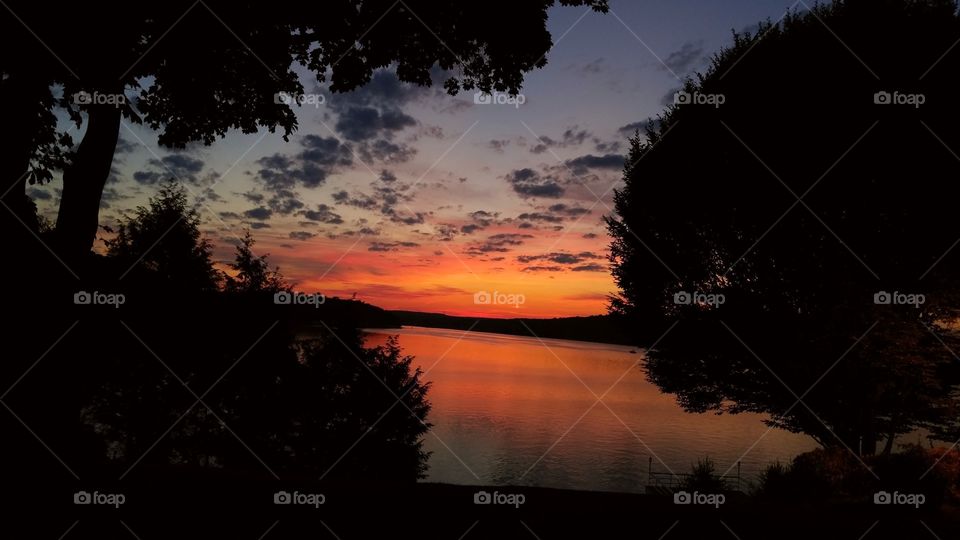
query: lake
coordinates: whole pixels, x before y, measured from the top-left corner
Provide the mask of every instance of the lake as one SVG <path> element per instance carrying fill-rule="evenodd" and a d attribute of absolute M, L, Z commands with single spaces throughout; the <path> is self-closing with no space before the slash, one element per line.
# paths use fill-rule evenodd
<path fill-rule="evenodd" d="M 397 335 L 404 354 L 414 355 L 432 385 L 428 396 L 433 406 L 428 420 L 435 426 L 425 437 L 425 446 L 431 453 L 427 482 L 482 485 L 520 485 L 604 491 L 644 492 L 651 460 L 653 471 L 686 473 L 697 460 L 709 456 L 721 471 L 737 472 L 736 462 L 741 461 L 743 479 L 754 478 L 761 468 L 777 460 L 786 463 L 794 456 L 817 447 L 809 437 L 766 428 L 758 414 L 725 415 L 684 413 L 671 395 L 664 395 L 648 381 L 639 365 L 643 351 L 624 346 L 408 326 L 402 329 L 368 330 L 367 345 L 382 345 L 390 335 Z"/>

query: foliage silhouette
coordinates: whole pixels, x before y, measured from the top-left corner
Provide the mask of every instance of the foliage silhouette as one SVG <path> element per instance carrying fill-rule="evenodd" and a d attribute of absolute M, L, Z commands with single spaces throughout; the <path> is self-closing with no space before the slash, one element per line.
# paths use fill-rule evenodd
<path fill-rule="evenodd" d="M 16 327 L 10 360 L 2 365 L 3 384 L 15 387 L 3 400 L 32 431 L 26 431 L 11 417 L 3 418 L 13 452 L 3 472 L 4 480 L 19 485 L 46 479 L 57 486 L 69 476 L 29 435 L 34 432 L 63 463 L 82 478 L 147 483 L 179 470 L 185 477 L 184 490 L 212 472 L 241 478 L 388 484 L 410 484 L 425 473 L 427 456 L 420 441 L 428 428 L 428 385 L 393 339 L 382 347 L 364 348 L 362 334 L 333 309 L 314 316 L 312 330 L 306 335 L 298 306 L 274 305 L 273 293 L 287 286 L 278 270 L 269 271 L 269 260 L 251 255 L 253 240 L 249 235 L 238 245 L 233 276 L 225 277 L 215 268 L 209 245 L 197 230 L 198 218 L 179 185 L 171 184 L 122 222 L 105 256 L 95 259 L 104 275 L 120 275 L 136 263 L 128 279 L 79 283 L 80 291 L 125 295 L 122 305 L 71 304 L 74 292 L 54 287 L 34 297 L 51 311 L 41 326 L 30 320 Z M 74 320 L 77 328 L 60 336 Z"/>
<path fill-rule="evenodd" d="M 0 164 L 4 187 L 16 186 L 4 199 L 7 206 L 24 207 L 26 183 L 49 180 L 51 168 L 63 167 L 63 193 L 57 224 L 59 245 L 64 256 L 74 260 L 89 252 L 95 237 L 100 199 L 110 170 L 122 119 L 158 130 L 160 145 L 179 149 L 194 141 L 210 144 L 234 128 L 250 134 L 261 129 L 282 130 L 285 137 L 298 127 L 290 106 L 275 99 L 279 92 L 299 95 L 305 91 L 292 63 L 312 72 L 320 82 L 330 80 L 332 92 L 348 91 L 369 81 L 374 70 L 395 64 L 400 80 L 430 86 L 433 68 L 452 73 L 443 83 L 448 92 L 473 89 L 518 91 L 525 73 L 544 65 L 552 43 L 546 27 L 546 11 L 556 0 L 480 3 L 372 0 L 334 0 L 309 9 L 283 9 L 261 2 L 240 3 L 213 0 L 201 3 L 182 1 L 95 8 L 84 4 L 65 5 L 53 10 L 33 2 L 12 1 L 0 15 L 0 50 L 17 52 L 0 58 L 0 103 L 14 106 L 0 141 L 9 152 Z M 57 132 L 52 108 L 65 108 L 78 125 L 85 119 L 86 130 L 78 148 L 65 156 L 70 141 Z M 135 106 L 125 100 L 89 99 L 83 104 L 72 98 L 80 91 L 92 96 L 136 95 Z M 606 0 L 559 0 L 560 5 L 591 7 L 606 12 Z M 62 85 L 62 95 L 53 97 L 51 86 Z"/>
<path fill-rule="evenodd" d="M 956 316 L 960 251 L 950 249 L 960 235 L 955 215 L 960 163 L 949 149 L 960 146 L 956 77 L 960 54 L 944 54 L 960 37 L 955 2 L 887 0 L 880 2 L 842 1 L 791 14 L 779 24 L 763 23 L 755 34 L 735 34 L 733 46 L 718 53 L 706 73 L 684 84 L 682 102 L 668 108 L 647 132 L 632 139 L 623 188 L 615 193 L 616 216 L 607 218 L 619 294 L 611 300 L 611 311 L 630 317 L 652 342 L 673 323 L 678 323 L 649 353 L 645 365 L 649 378 L 691 412 L 767 412 L 770 425 L 810 435 L 821 444 L 871 454 L 883 439 L 889 452 L 895 436 L 920 427 L 946 427 L 955 416 L 957 367 L 950 345 L 957 342 L 947 323 Z M 926 295 L 921 306 L 877 304 L 875 296 L 883 291 Z M 706 295 L 724 295 L 725 302 L 686 301 L 684 293 Z M 923 106 L 889 103 L 917 94 L 926 97 Z"/>

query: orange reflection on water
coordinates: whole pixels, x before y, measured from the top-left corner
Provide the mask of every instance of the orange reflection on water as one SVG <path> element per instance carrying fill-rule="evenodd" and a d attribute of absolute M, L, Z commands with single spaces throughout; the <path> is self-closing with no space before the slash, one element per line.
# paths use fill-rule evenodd
<path fill-rule="evenodd" d="M 816 446 L 809 438 L 776 430 L 769 432 L 758 414 L 735 415 L 691 414 L 682 411 L 671 396 L 662 394 L 646 378 L 639 366 L 643 354 L 621 346 L 412 327 L 387 332 L 398 336 L 405 354 L 412 354 L 432 385 L 429 397 L 434 407 L 429 418 L 436 436 L 426 436 L 424 445 L 432 452 L 428 481 L 470 484 L 514 484 L 615 491 L 643 491 L 650 457 L 659 471 L 686 472 L 696 460 L 708 455 L 722 470 L 734 466 L 741 455 L 745 474 L 776 460 L 785 461 Z M 368 336 L 368 345 L 382 344 L 387 334 L 380 332 Z"/>

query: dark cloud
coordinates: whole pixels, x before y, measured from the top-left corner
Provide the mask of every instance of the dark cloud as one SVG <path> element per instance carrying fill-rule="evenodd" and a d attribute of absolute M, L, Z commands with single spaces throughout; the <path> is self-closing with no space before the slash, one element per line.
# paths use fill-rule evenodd
<path fill-rule="evenodd" d="M 159 159 L 153 158 L 149 159 L 144 170 L 134 172 L 133 177 L 138 183 L 152 185 L 170 179 L 174 179 L 196 184 L 200 183 L 199 173 L 203 170 L 205 163 L 201 160 L 182 153 L 178 153 L 165 156 Z"/>
<path fill-rule="evenodd" d="M 534 221 L 552 223 L 560 223 L 564 221 L 564 217 L 557 216 L 552 214 L 540 212 L 535 212 L 531 213 L 522 213 L 517 218 L 526 221 Z"/>
<path fill-rule="evenodd" d="M 278 153 L 261 158 L 255 162 L 262 168 L 255 172 L 255 177 L 267 191 L 291 190 L 298 186 L 309 188 L 315 188 L 323 184 L 330 175 L 353 165 L 352 150 L 335 138 L 308 134 L 302 138 L 300 142 L 302 149 L 299 153 L 291 156 Z"/>
<path fill-rule="evenodd" d="M 609 154 L 600 156 L 589 154 L 566 161 L 566 165 L 577 175 L 583 175 L 594 169 L 618 170 L 623 168 L 625 157 L 619 154 Z"/>
<path fill-rule="evenodd" d="M 262 222 L 244 222 L 248 227 L 255 230 L 262 229 L 271 228 L 270 224 Z"/>
<path fill-rule="evenodd" d="M 242 214 L 249 219 L 261 220 L 266 220 L 273 216 L 273 212 L 271 209 L 262 206 L 257 208 L 249 209 Z"/>
<path fill-rule="evenodd" d="M 672 52 L 664 59 L 664 63 L 667 68 L 677 74 L 684 74 L 697 64 L 704 56 L 704 44 L 702 40 L 684 42 L 680 49 Z"/>
<path fill-rule="evenodd" d="M 562 148 L 572 146 L 577 146 L 594 137 L 589 131 L 580 129 L 578 126 L 572 126 L 564 131 L 560 137 L 555 139 L 548 136 L 541 136 L 537 137 L 537 143 L 530 148 L 530 152 L 536 154 L 541 154 L 551 148 L 557 147 Z"/>
<path fill-rule="evenodd" d="M 372 242 L 369 244 L 368 251 L 379 252 L 397 251 L 401 248 L 410 248 L 419 247 L 419 244 L 414 242 L 402 241 L 396 242 Z"/>
<path fill-rule="evenodd" d="M 523 268 L 522 271 L 529 272 L 558 272 L 563 271 L 563 267 L 550 265 L 548 266 L 532 266 Z"/>
<path fill-rule="evenodd" d="M 396 132 L 417 124 L 416 120 L 411 116 L 395 108 L 386 109 L 382 111 L 376 108 L 359 106 L 361 107 L 350 107 L 340 112 L 336 126 L 337 131 L 345 138 L 351 141 L 358 142 L 366 141 L 380 137 L 390 138 Z"/>
<path fill-rule="evenodd" d="M 333 208 L 325 204 L 319 204 L 316 210 L 303 210 L 297 214 L 309 220 L 315 222 L 330 224 L 340 224 L 345 223 L 340 215 L 333 211 Z"/>
<path fill-rule="evenodd" d="M 289 238 L 294 240 L 305 241 L 314 238 L 317 234 L 312 232 L 306 231 L 293 231 L 289 233 Z"/>
<path fill-rule="evenodd" d="M 52 195 L 48 191 L 40 189 L 34 188 L 28 189 L 27 195 L 36 200 L 52 200 Z M 106 195 L 106 189 L 103 194 Z"/>
<path fill-rule="evenodd" d="M 550 177 L 543 177 L 535 170 L 527 168 L 512 171 L 506 176 L 506 180 L 511 184 L 514 191 L 524 198 L 533 197 L 558 198 L 563 195 L 564 190 L 554 178 Z"/>
<path fill-rule="evenodd" d="M 598 237 L 599 236 L 595 233 L 586 233 L 582 235 L 582 238 L 587 239 L 594 239 Z"/>
<path fill-rule="evenodd" d="M 584 73 L 593 74 L 598 74 L 603 70 L 604 58 L 598 58 L 584 65 L 581 69 Z"/>
<path fill-rule="evenodd" d="M 488 237 L 484 242 L 470 246 L 466 251 L 467 255 L 474 256 L 484 255 L 490 253 L 503 253 L 511 251 L 512 247 L 520 246 L 528 239 L 533 238 L 533 235 L 514 233 L 501 233 Z"/>
<path fill-rule="evenodd" d="M 404 143 L 395 143 L 385 139 L 380 139 L 373 141 L 366 141 L 359 145 L 357 152 L 360 158 L 366 163 L 379 162 L 390 164 L 404 163 L 411 160 L 417 153 L 416 149 Z"/>
<path fill-rule="evenodd" d="M 393 182 L 397 180 L 397 176 L 391 171 L 385 169 L 381 171 L 379 176 L 380 180 L 384 182 Z"/>
<path fill-rule="evenodd" d="M 507 139 L 499 140 L 493 139 L 488 142 L 488 146 L 495 151 L 499 153 L 503 152 L 505 148 L 509 146 L 511 141 Z"/>
<path fill-rule="evenodd" d="M 131 153 L 135 151 L 140 146 L 122 137 L 119 137 L 117 143 L 114 153 L 116 155 Z"/>
<path fill-rule="evenodd" d="M 618 128 L 618 132 L 626 136 L 632 136 L 637 132 L 644 136 L 648 128 L 656 128 L 659 126 L 660 120 L 656 118 L 648 118 L 645 120 L 639 121 L 624 125 Z M 671 94 L 671 104 L 673 100 L 673 94 Z"/>
<path fill-rule="evenodd" d="M 589 209 L 577 206 L 572 206 L 562 203 L 558 203 L 548 207 L 549 211 L 563 215 L 572 218 L 591 213 Z"/>
<path fill-rule="evenodd" d="M 539 261 L 548 262 L 556 264 L 567 265 L 579 264 L 591 260 L 596 260 L 603 259 L 603 256 L 590 252 L 571 253 L 563 252 L 554 252 L 531 256 L 527 255 L 518 256 L 517 261 L 524 264 Z"/>
<path fill-rule="evenodd" d="M 572 268 L 571 271 L 577 272 L 581 272 L 585 271 L 590 272 L 604 272 L 608 270 L 605 266 L 598 264 L 594 263 L 590 263 Z"/>

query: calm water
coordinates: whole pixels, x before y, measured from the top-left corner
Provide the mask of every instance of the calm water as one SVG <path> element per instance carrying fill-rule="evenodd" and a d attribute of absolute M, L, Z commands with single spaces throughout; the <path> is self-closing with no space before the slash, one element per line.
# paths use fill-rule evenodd
<path fill-rule="evenodd" d="M 524 485 L 608 491 L 642 492 L 647 481 L 649 457 L 655 471 L 687 472 L 696 460 L 709 455 L 723 472 L 741 458 L 744 478 L 754 475 L 760 468 L 776 460 L 785 461 L 816 446 L 809 438 L 766 428 L 760 415 L 685 414 L 676 404 L 672 396 L 661 394 L 636 365 L 642 358 L 642 351 L 632 355 L 630 347 L 561 340 L 550 340 L 452 330 L 408 327 L 401 329 L 369 331 L 368 345 L 382 344 L 389 335 L 397 335 L 405 354 L 412 354 L 433 385 L 429 395 L 433 407 L 429 421 L 435 425 L 424 443 L 432 453 L 427 481 L 463 484 Z M 594 394 L 604 397 L 599 405 Z"/>

